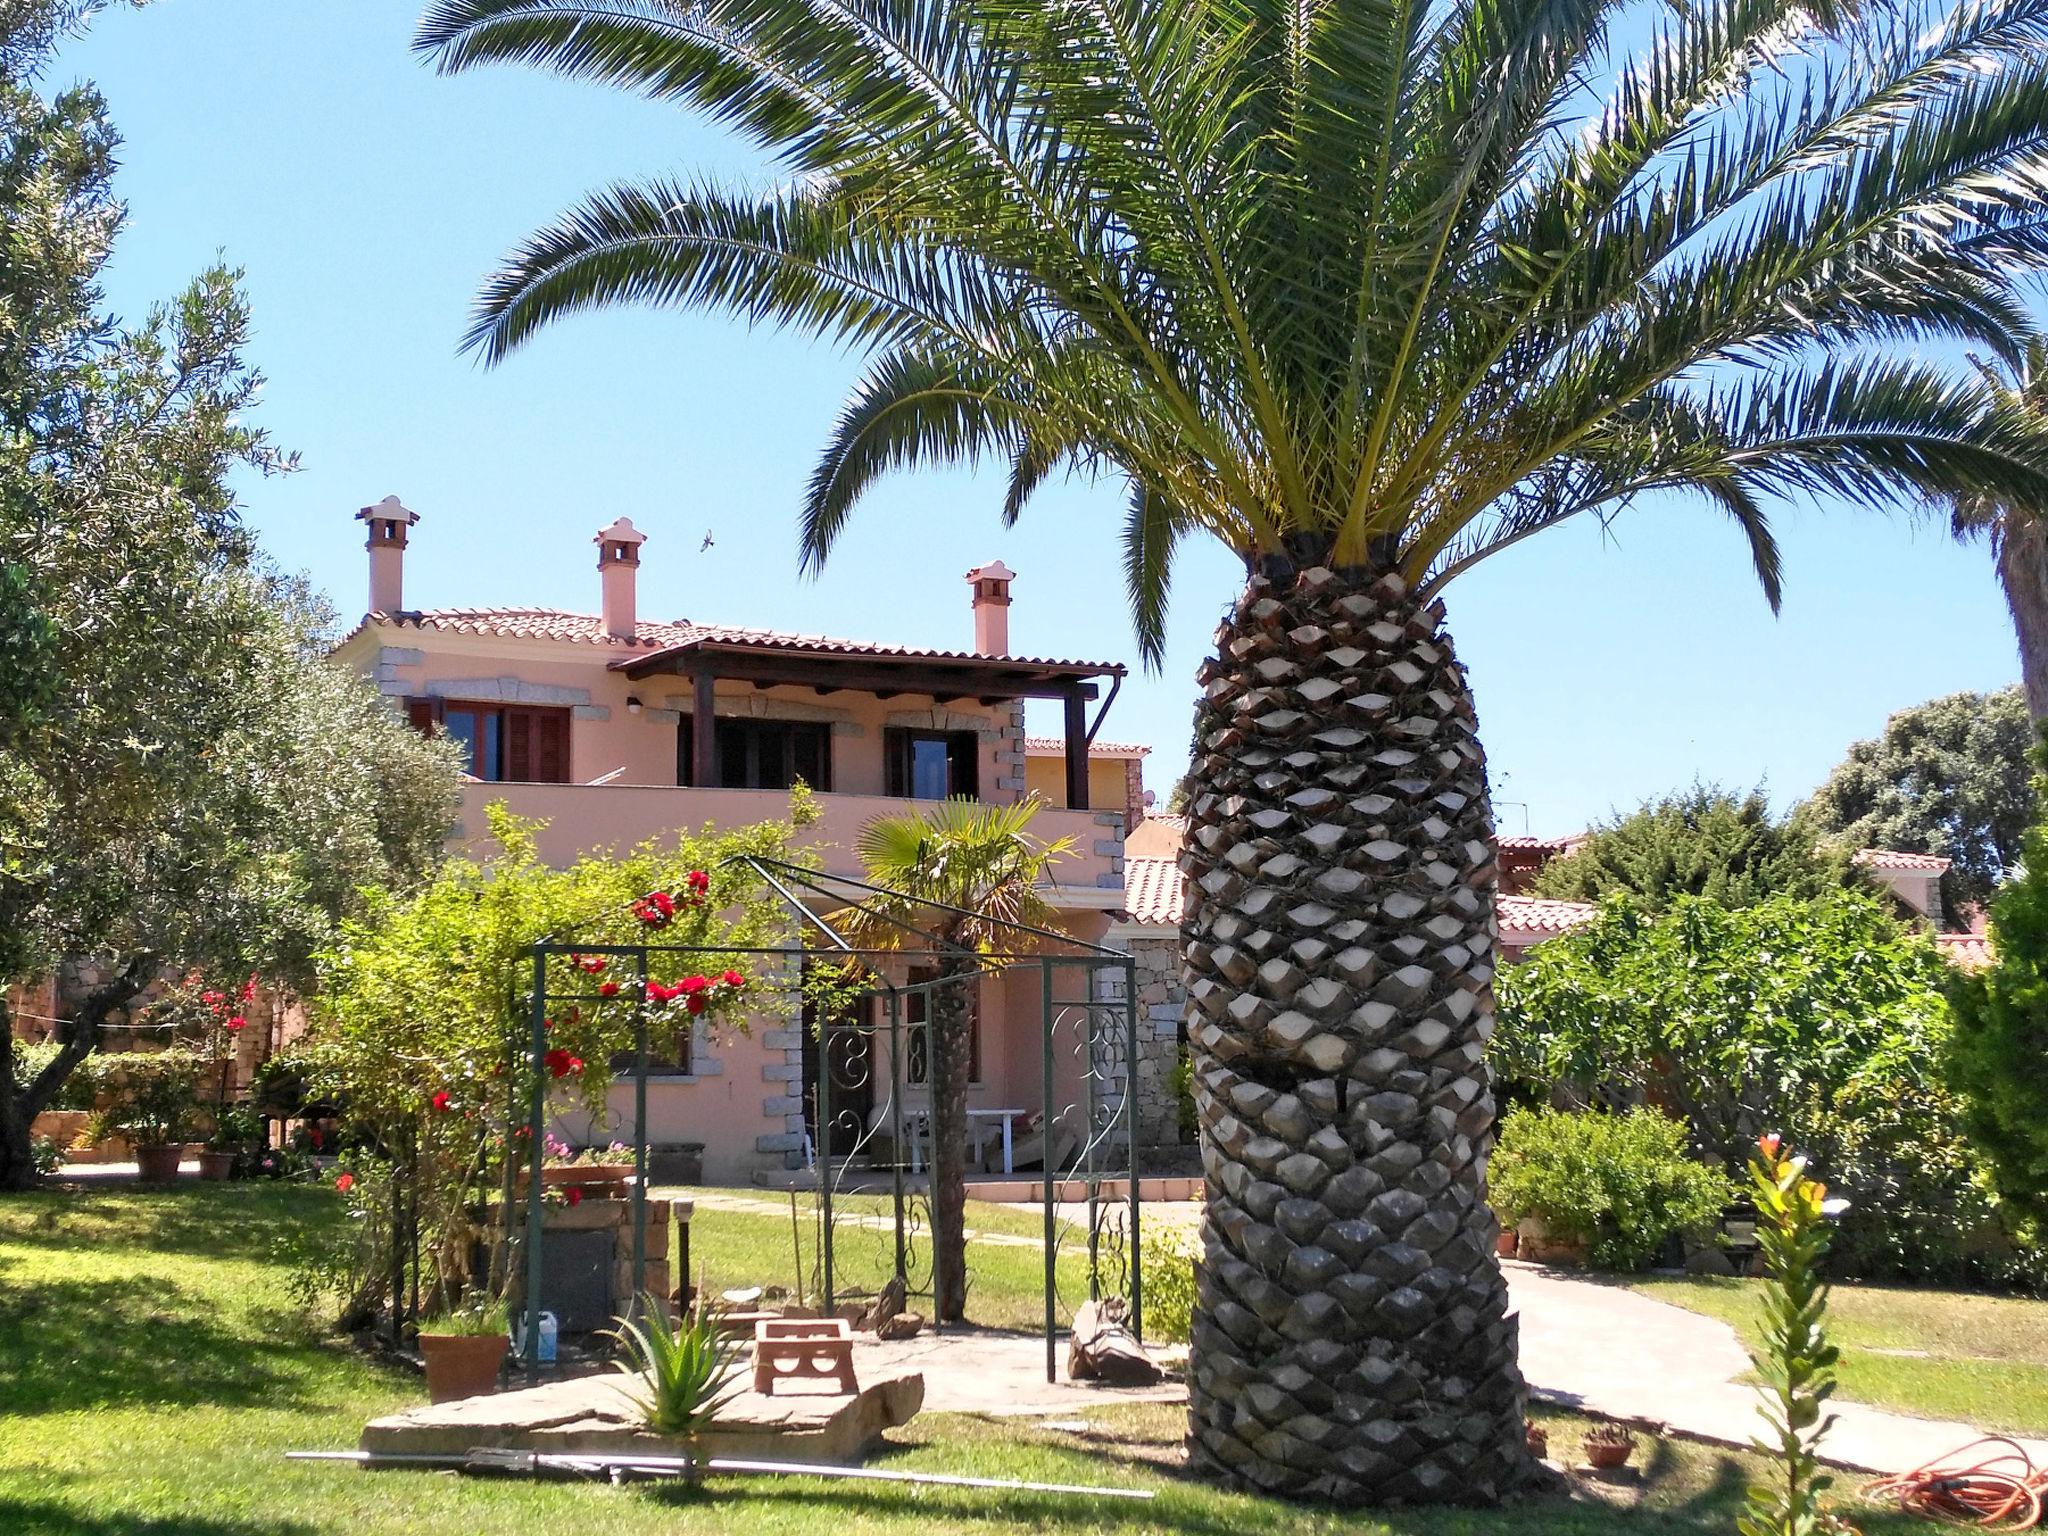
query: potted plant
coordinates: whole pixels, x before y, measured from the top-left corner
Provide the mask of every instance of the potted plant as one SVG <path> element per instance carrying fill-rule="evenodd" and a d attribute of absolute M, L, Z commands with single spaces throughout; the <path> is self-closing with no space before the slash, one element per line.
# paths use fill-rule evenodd
<path fill-rule="evenodd" d="M 509 1342 L 505 1307 L 501 1300 L 480 1296 L 464 1304 L 443 1311 L 423 1323 L 418 1338 L 431 1402 L 437 1404 L 488 1393 L 495 1389 Z"/>
<path fill-rule="evenodd" d="M 261 1142 L 261 1123 L 248 1108 L 236 1107 L 218 1112 L 214 1129 L 199 1156 L 200 1174 L 203 1180 L 224 1181 L 252 1169 Z"/>
<path fill-rule="evenodd" d="M 117 1134 L 132 1145 L 143 1181 L 162 1184 L 176 1179 L 196 1102 L 199 1059 L 186 1050 L 172 1049 L 149 1055 L 137 1055 L 127 1061 L 113 1086 L 113 1101 L 96 1113 L 89 1133 L 95 1141 Z"/>
<path fill-rule="evenodd" d="M 626 1184 L 636 1171 L 632 1149 L 616 1141 L 604 1148 L 591 1147 L 577 1150 L 550 1132 L 544 1136 L 543 1189 L 579 1188 L 583 1197 L 623 1196 Z"/>
<path fill-rule="evenodd" d="M 1636 1439 L 1633 1433 L 1623 1425 L 1613 1422 L 1602 1422 L 1587 1433 L 1582 1443 L 1589 1462 L 1596 1469 L 1611 1470 L 1626 1465 L 1636 1447 Z"/>

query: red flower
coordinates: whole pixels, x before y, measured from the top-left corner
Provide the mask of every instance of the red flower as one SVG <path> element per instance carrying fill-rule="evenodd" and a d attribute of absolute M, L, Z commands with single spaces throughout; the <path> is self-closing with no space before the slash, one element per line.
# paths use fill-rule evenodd
<path fill-rule="evenodd" d="M 727 970 L 719 979 L 729 988 L 738 989 L 745 985 L 745 979 L 742 974 L 732 970 Z"/>
<path fill-rule="evenodd" d="M 253 1000 L 257 986 L 257 975 L 253 971 L 239 990 L 240 1000 L 245 1003 Z"/>
<path fill-rule="evenodd" d="M 451 1095 L 445 1090 L 441 1090 L 434 1093 L 430 1100 L 431 1107 L 437 1112 L 447 1113 L 452 1107 Z"/>
<path fill-rule="evenodd" d="M 702 1014 L 708 1006 L 708 999 L 702 991 L 694 991 L 688 994 L 685 1005 L 689 1013 L 693 1015 Z"/>
<path fill-rule="evenodd" d="M 201 1001 L 208 1006 L 218 1011 L 220 1005 L 225 1002 L 225 994 L 216 990 L 207 990 L 201 994 Z"/>
<path fill-rule="evenodd" d="M 701 901 L 708 892 L 710 881 L 707 873 L 700 870 L 692 870 L 685 877 L 685 887 L 693 900 Z"/>
<path fill-rule="evenodd" d="M 693 975 L 681 979 L 677 985 L 677 992 L 685 994 L 698 994 L 708 989 L 711 984 L 707 978 L 701 975 Z"/>
<path fill-rule="evenodd" d="M 531 1130 L 529 1126 L 522 1125 L 515 1129 L 514 1135 L 519 1138 L 530 1138 Z"/>
<path fill-rule="evenodd" d="M 674 899 L 667 892 L 656 890 L 635 901 L 632 905 L 633 914 L 644 924 L 651 927 L 664 927 L 672 920 L 675 909 Z"/>
<path fill-rule="evenodd" d="M 544 1058 L 545 1064 L 552 1076 L 559 1079 L 580 1070 L 582 1063 L 565 1048 L 557 1047 L 548 1051 Z"/>
<path fill-rule="evenodd" d="M 237 1014 L 226 1019 L 225 1028 L 232 1032 L 238 1032 L 246 1026 L 246 1019 L 241 1015 Z"/>
<path fill-rule="evenodd" d="M 608 998 L 617 996 L 621 990 L 619 982 L 609 980 L 601 984 L 599 991 L 599 996 Z"/>
<path fill-rule="evenodd" d="M 344 1194 L 354 1187 L 355 1180 L 352 1174 L 343 1171 L 336 1178 L 334 1187 L 337 1191 Z"/>
<path fill-rule="evenodd" d="M 593 956 L 587 957 L 575 956 L 575 963 L 586 973 L 595 975 L 605 971 L 608 963 L 604 956 Z"/>
<path fill-rule="evenodd" d="M 583 1192 L 581 1188 L 571 1185 L 564 1190 L 564 1198 L 567 1205 L 572 1207 L 580 1204 L 583 1197 Z"/>

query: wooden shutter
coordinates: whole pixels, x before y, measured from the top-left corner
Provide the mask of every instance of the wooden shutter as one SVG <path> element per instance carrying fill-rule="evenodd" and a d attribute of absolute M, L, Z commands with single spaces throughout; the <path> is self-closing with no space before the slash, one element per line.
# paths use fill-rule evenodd
<path fill-rule="evenodd" d="M 505 778 L 510 781 L 558 783 L 568 782 L 568 716 L 560 710 L 508 709 L 504 711 Z"/>
<path fill-rule="evenodd" d="M 885 795 L 896 798 L 908 798 L 910 794 L 908 751 L 909 733 L 900 727 L 891 727 L 884 730 L 884 740 L 886 775 Z"/>

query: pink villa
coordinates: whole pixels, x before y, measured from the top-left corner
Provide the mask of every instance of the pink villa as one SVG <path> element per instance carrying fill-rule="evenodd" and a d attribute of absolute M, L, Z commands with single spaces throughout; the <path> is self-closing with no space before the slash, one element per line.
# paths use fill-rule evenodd
<path fill-rule="evenodd" d="M 487 803 L 545 821 L 542 855 L 554 861 L 704 825 L 739 826 L 786 815 L 789 789 L 799 779 L 816 791 L 821 816 L 804 836 L 827 870 L 857 876 L 856 835 L 867 821 L 949 795 L 1007 804 L 1035 793 L 1044 804 L 1035 832 L 1075 843 L 1044 894 L 1074 938 L 1102 944 L 1124 910 L 1124 834 L 1142 817 L 1142 747 L 1088 742 L 1125 669 L 1121 665 L 1011 655 L 1009 613 L 1014 573 L 995 561 L 968 572 L 972 649 L 945 651 L 640 616 L 643 534 L 622 517 L 596 534 L 596 614 L 525 608 L 408 608 L 403 587 L 405 552 L 419 518 L 392 497 L 357 514 L 368 530 L 369 612 L 335 648 L 334 659 L 363 673 L 421 728 L 447 731 L 470 754 L 455 845 L 479 853 Z M 701 1145 L 705 1179 L 739 1183 L 799 1167 L 816 1148 L 815 1061 L 796 1022 L 766 1019 L 750 1031 L 692 1040 L 650 1085 L 647 1135 L 655 1145 Z M 1043 1023 L 1037 991 L 999 977 L 984 985 L 977 1013 L 977 1108 L 992 1163 L 1000 1154 L 996 1128 L 1038 1102 Z M 1055 739 L 1026 736 L 1024 701 L 1059 701 L 1065 733 Z M 1163 1086 L 1171 1064 L 1145 1061 L 1140 1077 Z M 1157 1103 L 1146 1134 L 1162 1132 Z"/>

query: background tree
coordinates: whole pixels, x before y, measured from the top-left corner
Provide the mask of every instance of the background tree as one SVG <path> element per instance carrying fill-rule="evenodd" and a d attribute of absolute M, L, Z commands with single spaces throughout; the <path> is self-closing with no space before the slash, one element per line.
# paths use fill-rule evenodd
<path fill-rule="evenodd" d="M 115 140 L 99 96 L 82 86 L 42 99 L 35 77 L 74 11 L 49 3 L 0 6 L 0 275 L 0 635 L 0 1189 L 31 1182 L 28 1124 L 98 1044 L 106 1018 L 139 995 L 165 964 L 295 975 L 362 882 L 408 881 L 437 859 L 455 799 L 452 760 L 320 660 L 317 615 L 296 590 L 262 573 L 236 517 L 229 472 L 289 465 L 244 418 L 261 380 L 242 360 L 249 319 L 229 271 L 210 270 L 174 303 L 124 331 L 100 314 L 96 282 L 121 219 L 108 185 Z M 4 990 L 43 974 L 59 957 L 86 962 L 97 979 L 64 1010 L 57 1053 L 18 1086 Z"/>
<path fill-rule="evenodd" d="M 1018 950 L 1026 936 L 1011 924 L 1045 928 L 1058 917 L 1037 889 L 1050 867 L 1072 848 L 1073 839 L 1040 840 L 1028 830 L 1040 804 L 1034 799 L 1006 807 L 953 798 L 923 812 L 874 819 L 864 826 L 856 844 L 869 880 L 898 895 L 871 899 L 856 926 L 872 947 L 915 949 L 923 943 L 910 929 L 920 930 L 938 942 L 927 1022 L 928 1073 L 932 1088 L 931 1220 L 936 1322 L 962 1321 L 966 1301 L 965 1187 L 975 979 L 984 971 L 983 954 Z"/>
<path fill-rule="evenodd" d="M 1952 1077 L 1966 1104 L 1966 1123 L 1974 1141 L 1985 1152 L 1998 1192 L 2038 1222 L 2048 1222 L 2048 811 L 2027 828 L 2019 872 L 1992 900 L 1991 917 L 1994 964 L 1980 974 L 1958 973 L 1952 980 L 1950 994 L 1955 1014 L 1955 1034 L 1951 1058 Z"/>
<path fill-rule="evenodd" d="M 1817 896 L 1852 879 L 1848 851 L 1817 851 L 1812 836 L 1773 816 L 1761 788 L 1740 795 L 1717 786 L 1699 786 L 1649 803 L 1596 829 L 1567 856 L 1544 865 L 1531 886 L 1534 895 L 1594 902 L 1612 895 L 1628 895 L 1650 911 L 1662 911 L 1680 896 L 1704 897 L 1724 907 L 1746 907 L 1776 895 Z"/>
<path fill-rule="evenodd" d="M 2030 771 L 2036 731 L 2020 688 L 2016 686 L 1990 693 L 1960 692 L 1892 714 L 1879 738 L 1856 742 L 1813 795 L 1796 810 L 1792 821 L 1810 836 L 1831 840 L 1839 852 L 1871 847 L 1945 856 L 1954 861 L 1942 884 L 1945 911 L 1958 916 L 1971 904 L 1983 904 L 2017 861 L 2034 805 Z"/>
<path fill-rule="evenodd" d="M 2036 1283 L 2048 1274 L 2041 1250 L 2023 1241 L 2011 1213 L 1989 1198 L 1944 1065 L 1953 1024 L 1943 996 L 1950 970 L 1927 938 L 1904 927 L 1875 896 L 1838 890 L 1816 900 L 1780 895 L 1736 911 L 1688 896 L 1654 917 L 1616 898 L 1590 923 L 1540 946 L 1501 977 L 1493 1062 L 1508 1092 L 1526 1102 L 1582 1106 L 1647 1101 L 1686 1119 L 1696 1155 L 1735 1173 L 1764 1129 L 1775 1129 L 1810 1152 L 1817 1175 L 1853 1201 L 1835 1241 L 1839 1273 L 1946 1283 Z"/>
<path fill-rule="evenodd" d="M 815 469 L 804 515 L 804 559 L 815 568 L 877 477 L 896 467 L 994 457 L 1009 467 L 1006 518 L 1064 469 L 1110 474 L 1127 488 L 1123 549 L 1141 649 L 1157 660 L 1176 544 L 1208 534 L 1242 557 L 1248 581 L 1202 674 L 1190 816 L 1186 975 L 1212 1185 L 1191 1363 L 1191 1456 L 1198 1469 L 1249 1488 L 1344 1500 L 1487 1500 L 1525 1475 L 1524 1404 L 1483 1182 L 1493 1114 L 1484 1064 L 1495 861 L 1474 712 L 1437 597 L 1473 564 L 1560 521 L 1668 492 L 1731 519 L 1773 601 L 1780 570 L 1763 503 L 1775 495 L 1949 504 L 1960 494 L 2048 497 L 2044 425 L 1969 368 L 1966 346 L 2012 361 L 2030 323 L 2015 286 L 2048 259 L 2041 155 L 2048 102 L 2048 23 L 2032 0 L 1889 9 L 1792 0 L 1711 0 L 1678 8 L 1469 0 L 1304 6 L 1207 0 L 434 0 L 418 40 L 447 70 L 517 60 L 693 106 L 749 136 L 775 177 L 762 193 L 669 178 L 611 188 L 528 240 L 486 284 L 470 340 L 493 360 L 565 314 L 624 302 L 716 307 L 863 348 L 871 358 Z"/>

